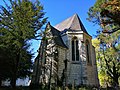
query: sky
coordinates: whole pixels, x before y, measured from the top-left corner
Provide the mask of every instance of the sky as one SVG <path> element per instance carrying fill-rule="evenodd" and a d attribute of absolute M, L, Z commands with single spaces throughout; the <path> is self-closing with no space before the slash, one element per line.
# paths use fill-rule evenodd
<path fill-rule="evenodd" d="M 48 21 L 50 22 L 52 26 L 56 26 L 54 25 L 58 24 L 64 20 L 70 17 L 75 14 L 79 14 L 78 15 L 80 18 L 83 24 L 90 35 L 94 38 L 95 33 L 96 35 L 96 30 L 98 29 L 97 25 L 95 25 L 91 22 L 90 22 L 87 20 L 85 19 L 88 17 L 87 13 L 90 7 L 93 6 L 96 1 L 97 0 L 40 0 L 40 1 L 44 8 L 44 12 L 46 12 L 45 17 L 48 17 Z M 36 52 L 36 50 L 37 50 L 39 46 L 38 41 L 35 41 L 38 43 L 34 43 L 33 46 Z M 37 53 L 36 54 L 37 56 Z"/>
<path fill-rule="evenodd" d="M 78 15 L 80 18 L 83 24 L 90 35 L 93 36 L 93 39 L 95 34 L 96 34 L 96 31 L 98 28 L 97 24 L 96 26 L 91 22 L 87 21 L 86 18 L 88 17 L 87 13 L 90 7 L 93 6 L 96 1 L 97 0 L 40 0 L 40 1 L 44 8 L 44 12 L 46 12 L 45 17 L 48 17 L 48 21 L 50 22 L 52 26 L 54 26 L 59 23 L 75 14 L 79 14 Z M 40 41 L 31 41 L 33 50 L 34 53 L 35 51 L 35 56 L 37 55 L 37 51 L 39 47 L 40 43 Z M 0 5 L 4 5 L 3 4 L 2 0 L 0 0 Z M 34 2 L 36 0 L 30 0 Z M 4 0 L 6 1 L 8 0 Z"/>
<path fill-rule="evenodd" d="M 46 13 L 46 15 L 44 16 L 48 17 L 48 21 L 50 21 L 51 25 L 55 26 L 57 24 L 66 19 L 70 17 L 76 13 L 80 18 L 83 24 L 87 30 L 89 34 L 93 36 L 96 32 L 96 28 L 93 23 L 90 22 L 85 19 L 88 17 L 87 13 L 90 7 L 93 6 L 96 0 L 40 0 L 42 5 L 44 6 L 44 10 Z"/>

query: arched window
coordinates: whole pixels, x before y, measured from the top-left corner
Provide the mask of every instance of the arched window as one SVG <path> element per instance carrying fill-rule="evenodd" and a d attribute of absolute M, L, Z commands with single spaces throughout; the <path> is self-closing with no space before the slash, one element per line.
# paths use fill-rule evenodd
<path fill-rule="evenodd" d="M 86 40 L 86 55 L 87 61 L 90 65 L 91 64 L 90 55 L 90 44 L 88 40 Z"/>
<path fill-rule="evenodd" d="M 77 37 L 74 37 L 72 40 L 72 61 L 79 61 L 79 54 L 78 41 Z"/>

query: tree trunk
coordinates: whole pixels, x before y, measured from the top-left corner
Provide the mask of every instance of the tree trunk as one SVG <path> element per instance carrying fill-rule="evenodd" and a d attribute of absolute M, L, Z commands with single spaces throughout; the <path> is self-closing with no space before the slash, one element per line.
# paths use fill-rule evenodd
<path fill-rule="evenodd" d="M 10 85 L 11 83 L 12 88 L 15 88 L 16 86 L 16 77 L 13 76 L 11 79 Z"/>
<path fill-rule="evenodd" d="M 16 81 L 17 77 L 16 68 L 14 66 L 13 74 L 11 78 L 11 82 L 10 83 L 13 89 L 14 88 L 16 87 Z"/>
<path fill-rule="evenodd" d="M 114 77 L 113 79 L 114 83 L 113 81 L 114 87 L 118 88 L 117 87 L 119 86 L 118 77 Z"/>
<path fill-rule="evenodd" d="M 16 54 L 16 59 L 14 65 L 13 75 L 11 79 L 11 83 L 10 83 L 13 89 L 14 88 L 16 87 L 16 83 L 18 72 L 18 67 L 20 59 L 20 50 L 19 48 L 17 55 Z"/>
<path fill-rule="evenodd" d="M 114 82 L 114 87 L 117 87 L 119 84 L 118 80 L 119 78 L 118 72 L 116 66 L 116 65 L 113 61 L 113 82 L 114 80 L 113 84 Z"/>

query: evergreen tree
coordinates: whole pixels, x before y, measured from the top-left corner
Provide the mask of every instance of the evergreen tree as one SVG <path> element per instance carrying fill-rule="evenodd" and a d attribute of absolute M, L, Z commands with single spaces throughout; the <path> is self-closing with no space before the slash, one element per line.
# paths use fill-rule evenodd
<path fill-rule="evenodd" d="M 30 45 L 29 40 L 34 39 L 39 39 L 39 34 L 43 25 L 46 23 L 46 19 L 48 18 L 43 18 L 45 13 L 43 11 L 43 7 L 38 0 L 34 3 L 29 0 L 9 0 L 10 4 L 9 6 L 5 1 L 6 6 L 5 7 L 3 6 L 0 7 L 1 11 L 0 12 L 0 27 L 1 31 L 0 34 L 0 38 L 2 38 L 2 42 L 0 44 L 0 49 L 3 49 L 5 54 L 8 54 L 7 58 L 6 56 L 6 61 L 10 63 L 10 67 L 9 68 L 10 72 L 7 72 L 11 75 L 7 78 L 10 78 L 12 87 L 15 87 L 16 83 L 16 79 L 18 78 L 25 77 L 28 75 L 30 75 L 31 71 L 32 61 L 31 63 L 32 54 L 29 50 Z M 0 60 L 5 63 L 4 60 L 5 55 L 4 54 L 0 54 L 1 55 L 1 59 Z M 0 65 L 1 67 L 4 65 Z"/>

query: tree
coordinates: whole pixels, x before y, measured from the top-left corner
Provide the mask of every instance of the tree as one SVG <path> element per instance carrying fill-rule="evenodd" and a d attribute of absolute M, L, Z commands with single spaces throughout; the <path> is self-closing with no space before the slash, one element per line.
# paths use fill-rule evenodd
<path fill-rule="evenodd" d="M 9 56 L 10 54 L 8 52 L 9 52 L 5 47 L 4 48 L 0 46 L 0 87 L 2 83 L 2 80 L 4 80 L 7 79 L 7 77 L 9 77 L 10 74 L 10 69 L 9 68 L 10 68 L 10 65 L 8 61 L 8 58 L 10 59 L 10 57 Z M 7 53 L 4 52 L 6 51 Z M 9 54 L 9 55 L 8 54 Z M 4 61 L 3 61 L 4 60 Z"/>
<path fill-rule="evenodd" d="M 48 18 L 43 18 L 45 13 L 43 12 L 43 8 L 39 1 L 38 0 L 34 3 L 29 0 L 9 0 L 10 4 L 9 6 L 5 1 L 6 7 L 2 6 L 0 8 L 1 9 L 0 14 L 0 30 L 1 28 L 0 37 L 4 39 L 3 40 L 2 44 L 0 46 L 2 46 L 6 47 L 8 51 L 10 51 L 11 56 L 10 57 L 10 61 L 8 57 L 7 60 L 9 60 L 10 64 L 12 64 L 9 68 L 12 69 L 11 79 L 10 77 L 12 87 L 15 87 L 17 77 L 23 77 L 27 75 L 29 75 L 31 68 L 31 61 L 32 55 L 30 51 L 28 50 L 30 45 L 29 40 L 34 39 L 39 39 L 39 34 L 42 27 L 46 22 L 46 19 Z M 6 51 L 5 49 L 5 53 L 7 53 Z M 4 57 L 6 56 L 1 56 Z"/>
<path fill-rule="evenodd" d="M 115 24 L 119 26 L 120 26 L 120 18 L 119 20 L 120 14 L 120 1 L 119 0 L 115 0 L 111 1 L 111 0 L 107 2 L 106 2 L 103 4 L 102 4 L 101 8 L 102 6 L 102 10 L 100 14 L 101 14 L 101 16 L 105 18 L 105 17 L 109 18 L 107 20 L 103 20 L 102 23 L 106 25 L 109 24 Z M 113 31 L 115 31 L 120 29 L 120 28 L 117 29 Z"/>
<path fill-rule="evenodd" d="M 98 71 L 98 75 L 100 83 L 100 85 L 104 87 L 108 87 L 111 82 L 110 83 L 110 78 L 107 74 L 107 72 L 106 68 L 107 68 L 105 64 L 104 56 L 100 48 L 100 41 L 96 38 L 92 40 L 92 44 L 95 48 L 96 56 Z"/>
<path fill-rule="evenodd" d="M 1 81 L 0 85 L 1 87 L 2 81 L 2 80 L 9 79 L 7 78 L 11 76 L 9 75 L 13 76 L 11 74 L 12 69 L 11 68 L 11 64 L 12 66 L 11 61 L 12 61 L 11 56 L 14 56 L 12 55 L 13 53 L 9 51 L 14 50 L 12 46 L 9 45 L 4 43 L 5 38 L 3 37 L 5 36 L 0 36 L 0 83 Z"/>
<path fill-rule="evenodd" d="M 104 62 L 106 69 L 106 75 L 108 75 L 112 80 L 113 86 L 115 87 L 119 85 L 118 80 L 120 76 L 120 58 L 119 54 L 120 46 L 119 39 L 120 41 L 120 28 L 119 21 L 117 17 L 119 17 L 120 9 L 119 10 L 120 5 L 120 1 L 118 0 L 106 0 L 108 1 L 104 0 L 97 0 L 93 7 L 90 8 L 88 14 L 89 17 L 88 20 L 99 25 L 100 25 L 100 30 L 97 31 L 97 38 L 99 39 L 100 43 L 100 50 L 102 54 L 103 58 L 101 59 L 103 59 L 105 63 Z"/>

